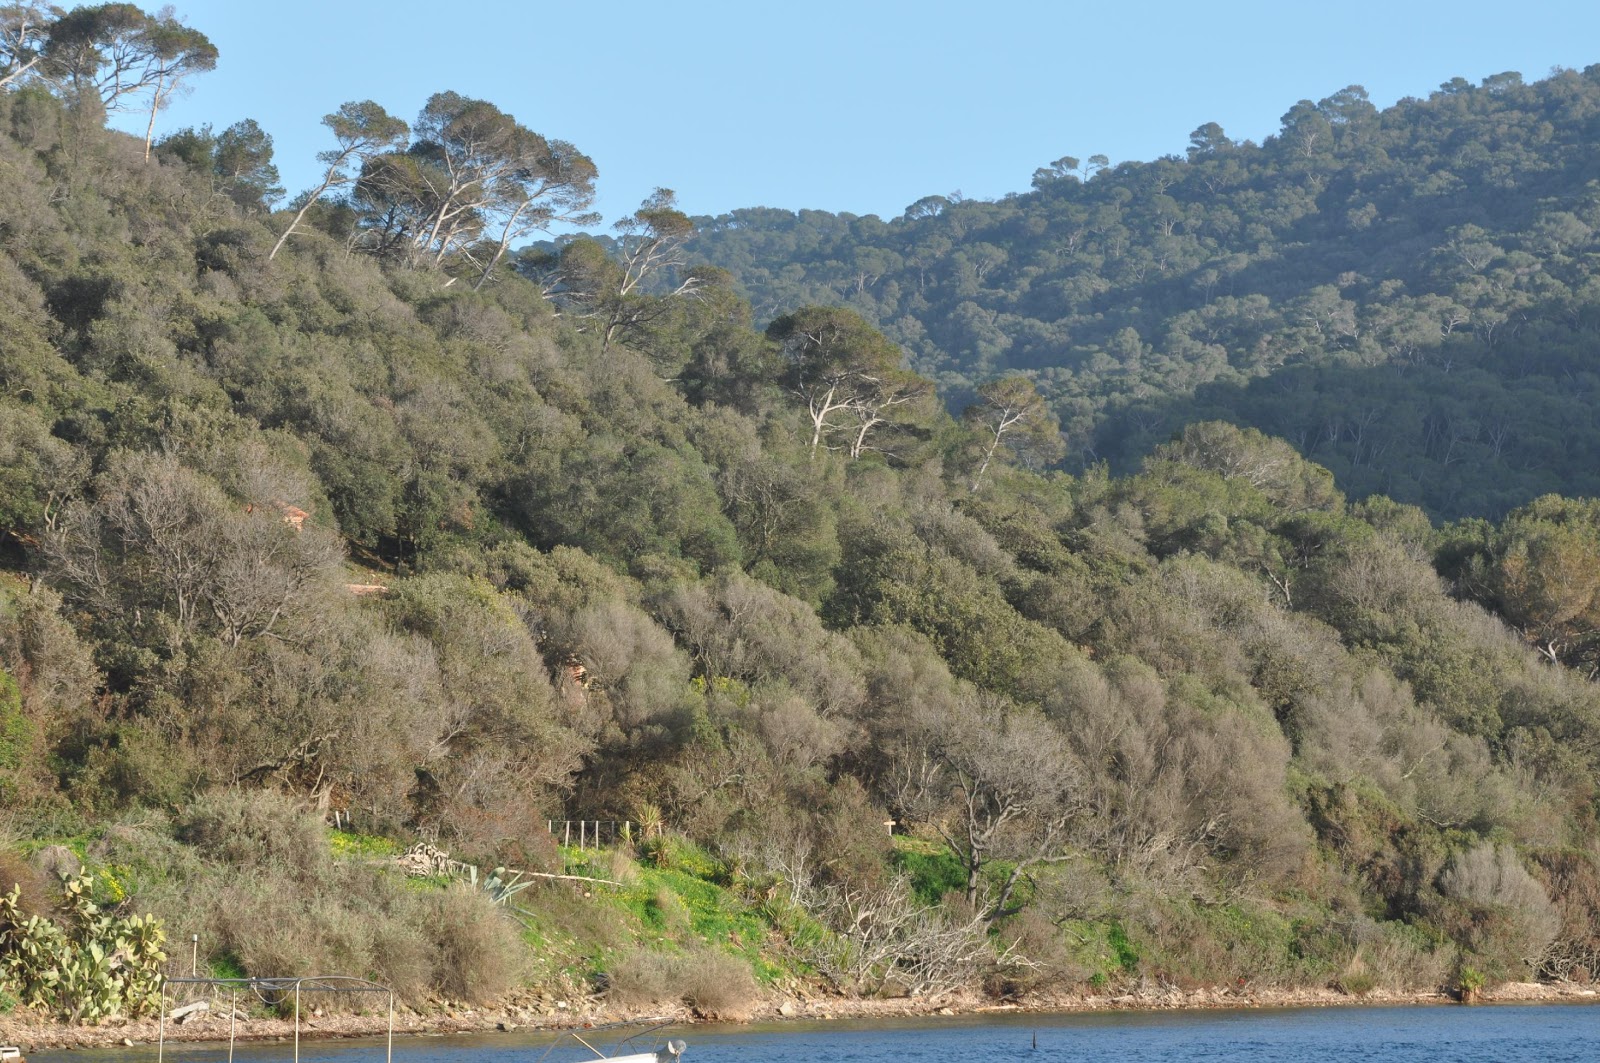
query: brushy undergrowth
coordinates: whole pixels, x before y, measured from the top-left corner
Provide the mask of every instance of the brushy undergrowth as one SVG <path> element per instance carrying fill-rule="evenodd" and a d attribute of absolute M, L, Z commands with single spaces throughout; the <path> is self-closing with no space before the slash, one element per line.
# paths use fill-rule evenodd
<path fill-rule="evenodd" d="M 625 1009 L 683 1005 L 727 1020 L 747 1015 L 764 989 L 819 976 L 815 965 L 840 932 L 796 900 L 781 878 L 721 858 L 680 838 L 654 837 L 635 848 L 557 852 L 560 870 L 581 880 L 538 878 L 503 904 L 466 877 L 407 878 L 391 861 L 403 846 L 391 838 L 331 830 L 303 805 L 269 793 L 227 792 L 202 797 L 176 816 L 144 811 L 66 846 L 0 849 L 0 878 L 22 884 L 20 899 L 48 909 L 48 879 L 37 866 L 43 854 L 67 861 L 80 851 L 96 882 L 96 902 L 158 915 L 173 942 L 199 935 L 199 966 L 221 977 L 343 973 L 367 976 L 395 988 L 407 1002 L 488 1002 L 521 984 L 575 992 L 598 991 Z M 1077 916 L 1051 921 L 1030 908 L 994 922 L 988 936 L 998 960 L 983 977 L 987 990 L 1004 997 L 1057 985 L 1108 987 L 1146 980 L 1171 985 L 1329 985 L 1351 994 L 1447 984 L 1460 965 L 1454 951 L 1435 934 L 1340 911 L 1326 900 L 1285 897 L 1271 904 L 1197 895 L 1180 901 L 1115 880 L 1110 869 L 1086 860 L 1036 870 L 1027 889 Z M 961 905 L 962 870 L 948 851 L 920 839 L 899 839 L 894 858 L 915 906 L 955 912 Z M 178 948 L 169 973 L 188 973 L 188 948 Z M 333 999 L 325 1009 L 360 1005 Z"/>
<path fill-rule="evenodd" d="M 120 869 L 117 881 L 132 902 L 161 916 L 173 941 L 199 935 L 199 964 L 219 975 L 275 976 L 338 973 L 365 976 L 394 987 L 407 1002 L 419 1003 L 431 997 L 473 1002 L 490 1001 L 519 982 L 526 966 L 515 920 L 481 892 L 465 885 L 410 881 L 397 869 L 383 866 L 381 854 L 398 848 L 392 842 L 330 831 L 304 806 L 269 793 L 224 792 L 201 799 L 173 821 L 151 815 L 111 827 L 86 849 L 91 862 Z M 318 1002 L 326 1009 L 361 1005 L 360 1000 Z"/>
<path fill-rule="evenodd" d="M 708 948 L 699 948 L 682 954 L 663 953 L 637 949 L 627 954 L 609 974 L 608 989 L 611 999 L 625 1007 L 639 1009 L 653 1006 L 682 1004 L 693 1008 L 702 1015 L 727 1021 L 740 1021 L 748 1017 L 759 995 L 759 989 L 748 965 L 733 956 Z"/>
<path fill-rule="evenodd" d="M 566 872 L 621 885 L 538 879 L 503 905 L 465 878 L 408 878 L 389 861 L 403 846 L 389 838 L 331 830 L 304 804 L 267 792 L 223 791 L 203 797 L 175 816 L 144 812 L 83 839 L 79 848 L 114 901 L 156 913 L 175 942 L 199 936 L 197 963 L 217 976 L 270 976 L 339 973 L 362 975 L 392 986 L 411 1004 L 436 999 L 486 1003 L 522 983 L 579 989 L 609 986 L 617 999 L 685 1002 L 707 1014 L 734 1016 L 789 969 L 768 954 L 769 938 L 787 933 L 774 923 L 773 907 L 735 887 L 729 869 L 709 853 L 683 841 L 659 841 L 636 860 L 630 849 L 561 853 Z M 34 864 L 17 852 L 0 867 L 20 882 L 41 880 Z M 189 973 L 188 948 L 172 961 L 171 973 Z M 360 1006 L 360 1001 L 329 1000 L 322 1007 Z M 789 912 L 790 931 L 805 922 Z"/>

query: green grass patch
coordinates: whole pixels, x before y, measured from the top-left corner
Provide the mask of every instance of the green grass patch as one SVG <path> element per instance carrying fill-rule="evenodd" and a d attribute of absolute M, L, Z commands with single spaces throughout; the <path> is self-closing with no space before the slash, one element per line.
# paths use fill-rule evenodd
<path fill-rule="evenodd" d="M 81 861 L 86 859 L 89 847 L 101 837 L 101 832 L 41 837 L 22 840 L 17 847 L 24 855 L 32 856 L 42 850 L 55 846 L 61 846 L 70 850 Z"/>
<path fill-rule="evenodd" d="M 1125 928 L 1117 921 L 1068 920 L 1060 924 L 1061 940 L 1068 956 L 1074 965 L 1089 972 L 1087 981 L 1094 989 L 1103 989 L 1125 976 L 1136 974 L 1142 957 L 1129 940 Z"/>
<path fill-rule="evenodd" d="M 247 977 L 247 972 L 235 955 L 230 952 L 226 952 L 219 955 L 213 956 L 208 963 L 209 976 L 215 978 L 241 979 Z"/>
<path fill-rule="evenodd" d="M 681 839 L 652 839 L 642 849 L 642 861 L 619 860 L 614 852 L 563 850 L 563 863 L 569 873 L 624 882 L 620 888 L 606 885 L 585 886 L 581 897 L 571 892 L 546 891 L 529 899 L 528 906 L 542 934 L 563 938 L 569 958 L 592 971 L 606 970 L 630 946 L 677 956 L 706 948 L 743 959 L 762 984 L 770 984 L 792 971 L 773 958 L 767 946 L 794 933 L 821 932 L 790 912 L 789 926 L 779 925 L 779 907 L 754 901 L 732 883 L 740 877 L 709 853 Z"/>
<path fill-rule="evenodd" d="M 402 847 L 394 841 L 385 837 L 332 829 L 328 834 L 331 853 L 336 857 L 356 859 L 378 859 L 396 856 L 402 851 Z"/>
<path fill-rule="evenodd" d="M 640 849 L 646 866 L 665 871 L 675 871 L 710 882 L 726 881 L 729 872 L 722 863 L 699 847 L 680 839 L 661 837 L 648 840 Z"/>
<path fill-rule="evenodd" d="M 930 846 L 925 843 L 897 844 L 893 856 L 894 865 L 909 877 L 912 889 L 919 902 L 932 907 L 939 904 L 945 895 L 952 892 L 964 893 L 967 885 L 967 872 L 953 853 L 942 846 Z"/>
<path fill-rule="evenodd" d="M 1106 928 L 1106 941 L 1115 959 L 1118 968 L 1125 974 L 1132 974 L 1137 972 L 1141 957 L 1139 953 L 1130 942 L 1125 929 L 1120 921 L 1112 921 Z"/>

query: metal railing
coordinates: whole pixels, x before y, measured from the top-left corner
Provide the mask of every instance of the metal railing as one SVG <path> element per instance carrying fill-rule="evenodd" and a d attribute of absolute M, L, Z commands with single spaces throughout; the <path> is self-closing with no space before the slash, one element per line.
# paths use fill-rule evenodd
<path fill-rule="evenodd" d="M 169 987 L 191 986 L 208 988 L 217 996 L 223 990 L 229 991 L 230 1013 L 228 1060 L 232 1063 L 234 1056 L 238 1000 L 241 992 L 248 992 L 268 1006 L 280 1007 L 292 997 L 294 1009 L 293 1063 L 299 1063 L 301 1019 L 301 999 L 303 993 L 325 993 L 386 995 L 388 1013 L 386 1063 L 392 1063 L 394 1031 L 394 993 L 391 988 L 359 977 L 339 975 L 293 977 L 253 978 L 178 977 L 163 979 L 160 1018 L 158 1025 L 158 1063 L 163 1061 L 166 1022 L 169 1010 L 167 996 Z"/>

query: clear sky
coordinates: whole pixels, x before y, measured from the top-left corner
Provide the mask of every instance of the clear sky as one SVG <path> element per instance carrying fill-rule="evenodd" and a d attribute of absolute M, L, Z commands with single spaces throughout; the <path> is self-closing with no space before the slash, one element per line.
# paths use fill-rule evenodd
<path fill-rule="evenodd" d="M 432 92 L 451 90 L 489 100 L 544 135 L 569 140 L 594 159 L 600 172 L 598 208 L 611 219 L 630 211 L 656 186 L 672 187 L 689 213 L 714 214 L 741 207 L 812 208 L 895 217 L 921 196 L 958 190 L 973 199 L 1027 190 L 1033 169 L 1063 155 L 1107 154 L 1114 162 L 1184 152 L 1192 129 L 1214 120 L 1237 139 L 1269 136 L 1292 104 L 1360 83 L 1381 108 L 1404 96 L 1425 96 L 1449 79 L 1518 70 L 1531 81 L 1558 67 L 1600 64 L 1600 3 L 1595 0 L 1335 0 L 1316 4 L 1295 0 L 1098 0 L 852 0 L 683 0 L 676 2 L 500 0 L 448 3 L 411 0 L 176 0 L 177 13 L 219 45 L 220 63 L 160 118 L 159 130 L 253 118 L 274 138 L 277 162 L 291 194 L 316 182 L 315 154 L 330 144 L 319 119 L 346 100 L 372 99 L 409 122 Z"/>

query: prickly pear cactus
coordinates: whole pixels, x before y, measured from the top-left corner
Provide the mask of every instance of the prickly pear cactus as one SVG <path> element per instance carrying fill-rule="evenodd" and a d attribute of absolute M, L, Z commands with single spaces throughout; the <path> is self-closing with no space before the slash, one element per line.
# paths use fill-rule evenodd
<path fill-rule="evenodd" d="M 0 984 L 26 1006 L 53 1011 L 71 1019 L 92 1022 L 123 1015 L 137 1017 L 160 1008 L 164 931 L 153 915 L 124 916 L 104 910 L 92 900 L 93 875 L 78 876 L 63 876 L 62 924 L 35 916 L 22 915 L 17 888 L 0 897 Z"/>

